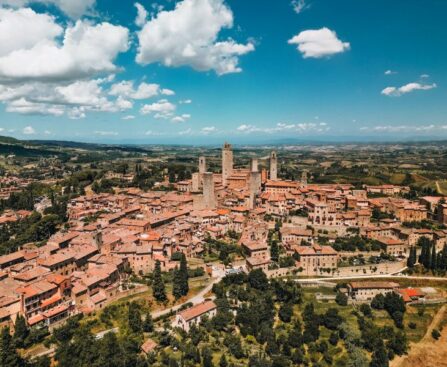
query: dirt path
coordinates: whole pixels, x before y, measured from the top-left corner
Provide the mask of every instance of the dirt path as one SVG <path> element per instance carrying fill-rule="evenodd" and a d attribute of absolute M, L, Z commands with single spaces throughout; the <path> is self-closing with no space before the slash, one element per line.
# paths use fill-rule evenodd
<path fill-rule="evenodd" d="M 443 319 L 447 317 L 447 305 L 442 306 L 434 317 L 428 328 L 426 333 L 420 342 L 410 345 L 410 350 L 408 355 L 400 357 L 396 357 L 390 364 L 390 367 L 447 367 L 447 327 L 442 331 L 440 339 L 436 341 L 431 337 L 432 330 L 436 328 Z"/>
<path fill-rule="evenodd" d="M 441 188 L 439 184 L 439 181 L 436 181 L 435 184 L 436 184 L 437 192 L 441 194 L 443 194 L 443 190 L 442 192 Z"/>

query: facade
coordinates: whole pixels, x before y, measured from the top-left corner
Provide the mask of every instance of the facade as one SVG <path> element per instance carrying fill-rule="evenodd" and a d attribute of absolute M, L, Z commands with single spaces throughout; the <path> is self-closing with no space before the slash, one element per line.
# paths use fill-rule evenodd
<path fill-rule="evenodd" d="M 370 302 L 376 295 L 381 294 L 385 295 L 386 293 L 393 292 L 399 287 L 398 283 L 378 281 L 365 281 L 363 282 L 352 282 L 348 284 L 348 295 L 352 301 L 363 302 Z"/>
<path fill-rule="evenodd" d="M 205 302 L 198 304 L 178 313 L 177 314 L 173 323 L 173 327 L 178 327 L 184 330 L 184 331 L 189 332 L 191 326 L 199 324 L 204 317 L 211 318 L 215 316 L 217 312 L 217 308 L 216 304 L 212 301 L 205 301 Z"/>

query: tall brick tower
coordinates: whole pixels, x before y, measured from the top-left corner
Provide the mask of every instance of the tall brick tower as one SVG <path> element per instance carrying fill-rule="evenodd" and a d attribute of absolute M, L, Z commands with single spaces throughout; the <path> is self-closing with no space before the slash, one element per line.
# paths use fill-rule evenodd
<path fill-rule="evenodd" d="M 270 180 L 277 180 L 277 156 L 276 151 L 272 151 L 270 155 Z"/>
<path fill-rule="evenodd" d="M 232 147 L 229 143 L 225 142 L 225 143 L 222 150 L 222 183 L 225 187 L 227 185 L 227 181 L 228 177 L 232 174 L 233 168 L 233 154 Z"/>
<path fill-rule="evenodd" d="M 202 174 L 206 172 L 206 160 L 204 156 L 200 156 L 199 159 L 199 173 Z"/>
<path fill-rule="evenodd" d="M 213 173 L 209 172 L 205 172 L 203 175 L 203 203 L 205 208 L 208 209 L 214 209 L 216 206 L 215 193 L 214 188 Z"/>

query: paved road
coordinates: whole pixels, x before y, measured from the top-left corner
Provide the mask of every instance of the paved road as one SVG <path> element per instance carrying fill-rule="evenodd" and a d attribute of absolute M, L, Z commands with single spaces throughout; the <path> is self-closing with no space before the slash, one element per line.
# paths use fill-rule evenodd
<path fill-rule="evenodd" d="M 192 303 L 194 305 L 198 304 L 204 301 L 205 299 L 205 294 L 206 294 L 212 289 L 213 285 L 217 283 L 222 279 L 221 277 L 217 277 L 212 279 L 211 283 L 207 285 L 207 286 L 194 296 L 186 300 L 182 303 L 166 309 L 158 311 L 152 313 L 152 317 L 155 318 L 165 315 L 171 312 L 172 311 L 176 311 L 183 306 L 188 303 Z M 214 295 L 209 298 L 214 298 Z"/>

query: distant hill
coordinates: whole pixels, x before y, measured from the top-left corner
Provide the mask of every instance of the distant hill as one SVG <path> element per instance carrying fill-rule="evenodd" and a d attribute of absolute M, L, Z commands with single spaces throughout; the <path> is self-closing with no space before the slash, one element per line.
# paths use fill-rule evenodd
<path fill-rule="evenodd" d="M 20 141 L 17 139 L 12 137 L 0 136 L 0 143 L 3 144 L 20 144 Z"/>

